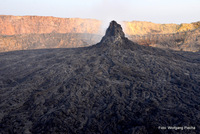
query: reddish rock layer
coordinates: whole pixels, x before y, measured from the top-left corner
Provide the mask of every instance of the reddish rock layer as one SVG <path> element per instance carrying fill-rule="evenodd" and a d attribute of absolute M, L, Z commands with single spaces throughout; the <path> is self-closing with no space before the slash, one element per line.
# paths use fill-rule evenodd
<path fill-rule="evenodd" d="M 0 34 L 3 35 L 8 35 L 25 34 L 36 33 L 34 34 L 49 33 L 53 33 L 51 32 L 60 33 L 85 33 L 96 34 L 100 32 L 101 25 L 101 21 L 99 21 L 94 19 L 90 19 L 70 18 L 61 18 L 51 17 L 33 16 L 0 16 Z"/>
<path fill-rule="evenodd" d="M 16 16 L 0 15 L 0 35 L 6 35 L 27 34 L 32 34 L 55 33 L 78 33 L 99 34 L 104 34 L 101 30 L 102 26 L 102 22 L 98 20 L 92 19 L 69 18 L 67 18 L 47 17 L 41 16 Z M 130 22 L 122 22 L 124 29 L 126 35 L 136 35 L 157 34 L 167 34 L 187 31 L 194 30 L 200 27 L 200 22 L 197 22 L 189 24 L 159 24 L 148 22 L 137 21 L 134 21 Z"/>

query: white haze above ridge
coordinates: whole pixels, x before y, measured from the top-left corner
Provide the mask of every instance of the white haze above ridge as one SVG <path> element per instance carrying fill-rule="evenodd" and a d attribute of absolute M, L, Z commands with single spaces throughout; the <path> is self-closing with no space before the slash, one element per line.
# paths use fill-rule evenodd
<path fill-rule="evenodd" d="M 92 18 L 104 21 L 107 25 L 109 24 L 105 22 L 110 22 L 111 20 L 122 21 L 131 21 L 135 20 L 142 21 L 150 21 L 156 23 L 189 23 L 194 22 L 200 20 L 200 0 L 170 0 L 166 1 L 158 0 L 27 0 L 0 0 L 1 3 L 0 8 L 0 15 L 28 15 L 49 16 L 69 18 Z"/>

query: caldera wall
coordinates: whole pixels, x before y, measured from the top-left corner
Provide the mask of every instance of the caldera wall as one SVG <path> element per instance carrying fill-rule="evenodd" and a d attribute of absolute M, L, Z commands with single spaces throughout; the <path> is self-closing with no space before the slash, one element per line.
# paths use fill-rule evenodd
<path fill-rule="evenodd" d="M 35 49 L 48 48 L 72 48 L 88 46 L 98 43 L 105 32 L 106 29 L 103 29 L 103 22 L 93 19 L 67 18 L 48 17 L 40 16 L 18 16 L 0 15 L 0 52 L 19 50 Z M 163 48 L 167 48 L 175 50 L 191 51 L 195 52 L 200 50 L 200 22 L 198 22 L 187 24 L 158 24 L 150 22 L 133 21 L 131 22 L 121 22 L 124 31 L 127 37 L 133 41 L 141 45 L 151 46 L 156 47 Z"/>
<path fill-rule="evenodd" d="M 17 16 L 1 15 L 0 18 L 0 35 L 6 35 L 27 34 L 33 34 L 53 33 L 51 32 L 58 33 L 81 33 L 98 34 L 102 34 L 103 36 L 102 29 L 102 22 L 98 20 L 92 19 L 69 18 L 67 18 L 47 17 L 41 16 Z M 167 34 L 172 33 L 183 32 L 196 29 L 200 26 L 200 22 L 193 23 L 189 24 L 158 24 L 150 22 L 137 21 L 133 21 L 131 22 L 122 22 L 125 34 L 128 35 L 136 35 L 157 34 Z"/>
<path fill-rule="evenodd" d="M 83 33 L 98 34 L 100 31 L 101 25 L 101 21 L 93 19 L 89 19 L 71 18 L 61 18 L 51 17 L 31 16 L 0 16 L 0 35 L 7 35 L 26 34 L 30 34 L 34 33 L 34 34 L 53 33 L 51 32 L 58 33 Z"/>

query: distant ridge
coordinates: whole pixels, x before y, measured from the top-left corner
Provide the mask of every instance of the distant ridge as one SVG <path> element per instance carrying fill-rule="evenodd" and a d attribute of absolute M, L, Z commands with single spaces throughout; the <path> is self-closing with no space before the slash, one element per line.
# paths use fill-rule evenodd
<path fill-rule="evenodd" d="M 99 42 L 99 41 L 104 34 L 104 29 L 101 28 L 103 23 L 99 20 L 91 19 L 69 18 L 62 18 L 47 16 L 18 16 L 0 15 L 0 52 L 20 50 L 40 49 L 47 48 L 73 48 L 90 46 Z M 141 45 L 157 47 L 164 49 L 170 49 L 180 51 L 189 51 L 196 52 L 200 51 L 200 22 L 196 22 L 188 24 L 158 24 L 150 22 L 138 21 L 133 21 L 131 22 L 121 22 L 123 27 L 124 33 L 129 39 Z"/>
<path fill-rule="evenodd" d="M 53 32 L 58 33 L 80 33 L 99 34 L 103 34 L 101 30 L 102 26 L 102 22 L 100 20 L 92 19 L 69 18 L 63 18 L 48 16 L 20 16 L 4 15 L 0 15 L 0 35 L 6 35 L 27 34 L 33 34 L 49 33 Z M 182 32 L 196 29 L 200 26 L 200 22 L 196 22 L 188 24 L 185 23 L 181 24 L 158 24 L 150 22 L 140 21 L 134 21 L 130 22 L 124 21 L 126 22 L 120 22 L 122 23 L 124 27 L 124 31 L 126 35 L 136 35 L 157 34 L 164 34 Z"/>
<path fill-rule="evenodd" d="M 3 15 L 5 16 L 0 16 L 0 26 L 1 24 L 0 31 L 0 35 L 7 35 L 26 34 L 34 34 L 53 33 L 51 32 L 58 33 L 81 33 L 98 34 L 100 31 L 101 26 L 101 22 L 97 20 L 93 19 L 89 19 L 71 18 L 61 18 L 46 16 L 7 16 Z"/>

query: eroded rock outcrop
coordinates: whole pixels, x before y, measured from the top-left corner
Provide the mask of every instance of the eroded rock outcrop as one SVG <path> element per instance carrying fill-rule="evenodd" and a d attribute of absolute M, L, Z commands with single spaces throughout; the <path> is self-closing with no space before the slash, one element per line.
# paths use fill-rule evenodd
<path fill-rule="evenodd" d="M 113 43 L 118 41 L 121 42 L 125 39 L 125 35 L 122 29 L 121 25 L 119 25 L 116 21 L 112 21 L 111 23 L 110 21 L 110 24 L 107 30 L 106 29 L 105 37 L 104 35 L 101 41 L 101 43 L 108 42 L 111 44 L 113 44 Z"/>

